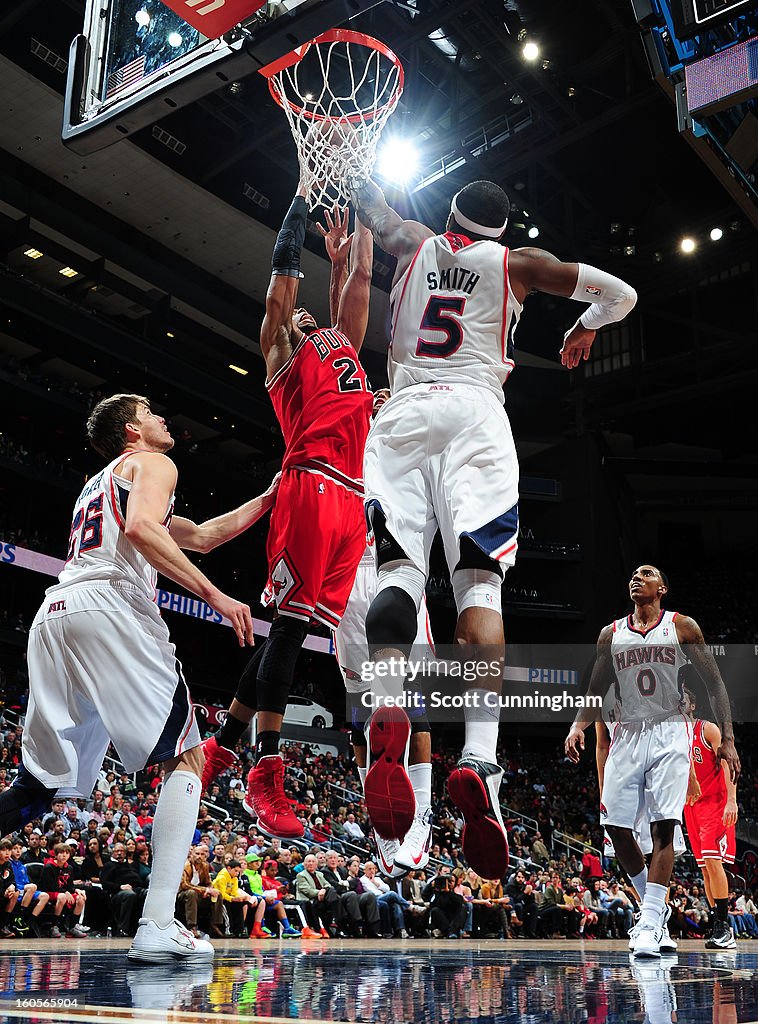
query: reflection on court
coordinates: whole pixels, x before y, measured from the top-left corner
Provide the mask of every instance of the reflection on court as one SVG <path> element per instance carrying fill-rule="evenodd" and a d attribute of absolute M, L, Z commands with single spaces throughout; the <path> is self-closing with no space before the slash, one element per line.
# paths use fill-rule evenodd
<path fill-rule="evenodd" d="M 522 943 L 518 942 L 384 942 L 219 943 L 215 965 L 191 968 L 179 966 L 128 967 L 125 942 L 84 941 L 80 943 L 40 942 L 33 946 L 6 942 L 0 951 L 0 1021 L 45 1021 L 174 1022 L 231 1021 L 391 1022 L 395 1024 L 442 1024 L 473 1021 L 484 1024 L 561 1024 L 565 1022 L 678 1024 L 741 1024 L 758 1019 L 758 954 L 747 945 L 734 952 L 706 955 L 700 943 L 685 942 L 676 957 L 634 964 L 620 943 L 594 942 L 583 949 L 573 942 Z"/>

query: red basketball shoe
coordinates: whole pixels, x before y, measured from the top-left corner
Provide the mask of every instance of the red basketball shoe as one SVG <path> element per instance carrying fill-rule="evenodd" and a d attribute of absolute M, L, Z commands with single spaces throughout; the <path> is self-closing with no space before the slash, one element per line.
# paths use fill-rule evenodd
<path fill-rule="evenodd" d="M 484 879 L 501 879 L 505 873 L 510 858 L 506 831 L 501 815 L 498 795 L 504 771 L 498 766 L 473 757 L 468 757 L 460 760 L 448 779 L 447 788 L 451 799 L 462 813 L 465 821 L 462 837 L 462 847 L 465 858 L 471 868 Z"/>
<path fill-rule="evenodd" d="M 251 769 L 248 776 L 246 796 L 242 805 L 250 815 L 257 818 L 260 829 L 273 836 L 284 838 L 301 838 L 304 833 L 304 828 L 294 813 L 284 793 L 284 763 L 281 755 L 270 755 L 261 758 L 256 766 Z"/>
<path fill-rule="evenodd" d="M 201 782 L 202 793 L 206 792 L 220 774 L 231 766 L 237 759 L 236 753 L 218 744 L 215 736 L 211 736 L 201 744 L 205 757 L 205 762 Z"/>
<path fill-rule="evenodd" d="M 412 825 L 416 808 L 416 800 L 407 770 L 408 762 L 408 748 L 411 732 L 410 720 L 401 708 L 381 706 L 373 713 L 368 723 L 367 754 L 369 766 L 364 785 L 364 797 L 372 824 L 377 834 L 384 839 L 396 839 L 402 841 Z"/>

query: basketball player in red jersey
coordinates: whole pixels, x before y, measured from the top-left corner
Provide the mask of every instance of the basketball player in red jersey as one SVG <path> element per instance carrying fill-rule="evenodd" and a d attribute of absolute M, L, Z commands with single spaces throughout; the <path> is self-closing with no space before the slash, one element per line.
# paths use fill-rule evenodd
<path fill-rule="evenodd" d="M 254 766 L 249 773 L 245 806 L 264 831 L 285 838 L 299 838 L 304 832 L 284 793 L 284 764 L 279 752 L 280 731 L 295 666 L 311 618 L 334 630 L 340 623 L 367 540 L 363 504 L 363 455 L 372 409 L 372 393 L 358 356 L 367 328 L 373 253 L 371 233 L 358 223 L 352 241 L 345 233 L 346 222 L 335 211 L 335 221 L 327 214 L 328 232 L 322 230 L 332 264 L 332 295 L 340 294 L 335 327 L 320 329 L 308 311 L 295 308 L 300 276 L 300 257 L 306 229 L 307 207 L 301 185 L 286 216 L 275 245 L 260 341 L 267 371 L 266 383 L 286 444 L 277 503 L 272 514 L 267 544 L 269 578 L 263 599 L 278 610 L 268 638 L 247 666 L 222 729 L 204 744 L 206 756 L 204 787 L 235 759 L 234 748 L 254 715 L 258 715 Z M 345 282 L 346 259 L 352 249 L 352 266 Z"/>
<path fill-rule="evenodd" d="M 729 885 L 724 864 L 734 865 L 736 849 L 735 828 L 738 816 L 736 797 L 736 785 L 726 765 L 722 765 L 717 753 L 721 745 L 721 732 L 713 722 L 697 719 L 694 723 L 691 752 L 693 769 L 700 788 L 700 797 L 688 802 L 684 810 L 685 820 L 693 854 L 703 874 L 708 902 L 715 911 L 712 932 L 706 942 L 706 948 L 715 949 L 735 948 L 735 938 L 728 920 L 728 899 Z M 685 713 L 694 720 L 696 706 L 695 695 L 684 687 Z"/>
<path fill-rule="evenodd" d="M 591 304 L 563 340 L 562 363 L 570 369 L 588 357 L 598 328 L 622 319 L 636 304 L 636 292 L 620 279 L 585 264 L 563 263 L 543 250 L 527 248 L 511 252 L 500 243 L 507 225 L 510 201 L 497 183 L 474 181 L 453 197 L 445 231 L 439 235 L 423 224 L 402 219 L 371 180 L 352 182 L 352 199 L 359 217 L 371 228 L 377 245 L 398 258 L 391 297 L 392 333 L 388 369 L 392 396 L 370 431 L 365 458 L 366 502 L 378 553 L 379 589 L 367 616 L 367 639 L 372 656 L 396 665 L 413 642 L 417 612 L 428 575 L 431 543 L 440 528 L 457 608 L 456 643 L 504 651 L 501 594 L 504 570 L 515 563 L 518 529 L 518 460 L 504 404 L 503 386 L 513 368 L 513 333 L 527 296 L 533 289 Z M 483 878 L 503 877 L 509 857 L 498 794 L 503 772 L 496 758 L 500 710 L 487 694 L 501 691 L 502 672 L 479 677 L 464 693 L 465 740 L 461 760 L 448 781 L 448 791 L 465 818 L 463 845 L 466 860 Z M 410 722 L 398 708 L 380 707 L 367 723 L 369 763 L 365 793 L 372 820 L 388 805 L 380 833 L 386 838 L 402 838 L 412 822 L 415 804 L 405 765 Z"/>

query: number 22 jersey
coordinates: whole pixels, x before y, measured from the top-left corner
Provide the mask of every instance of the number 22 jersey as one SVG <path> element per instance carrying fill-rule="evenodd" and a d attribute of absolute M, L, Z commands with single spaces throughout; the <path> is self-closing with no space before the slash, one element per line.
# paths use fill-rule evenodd
<path fill-rule="evenodd" d="M 322 328 L 303 335 L 285 364 L 267 380 L 266 386 L 282 430 L 286 448 L 281 469 L 298 468 L 324 474 L 362 493 L 363 487 L 363 459 L 373 402 L 370 386 L 353 345 L 346 336 L 334 328 Z"/>
<path fill-rule="evenodd" d="M 487 387 L 503 402 L 502 387 L 513 368 L 513 336 L 522 308 L 510 289 L 508 274 L 508 249 L 493 240 L 472 241 L 465 236 L 450 232 L 428 238 L 420 246 L 407 269 L 394 285 L 391 293 L 392 337 L 388 358 L 388 375 L 393 395 L 410 385 L 428 383 L 469 384 Z"/>

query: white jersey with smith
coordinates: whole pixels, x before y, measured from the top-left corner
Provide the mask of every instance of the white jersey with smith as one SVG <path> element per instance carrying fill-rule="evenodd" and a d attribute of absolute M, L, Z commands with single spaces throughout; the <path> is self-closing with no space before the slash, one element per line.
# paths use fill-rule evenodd
<path fill-rule="evenodd" d="M 503 403 L 502 387 L 513 368 L 513 334 L 522 309 L 521 304 L 513 297 L 508 278 L 508 249 L 493 241 L 471 241 L 464 236 L 447 233 L 429 238 L 422 243 L 408 268 L 395 284 L 391 292 L 392 338 L 388 358 L 388 375 L 393 395 L 411 385 L 428 383 L 465 384 L 487 387 Z"/>

